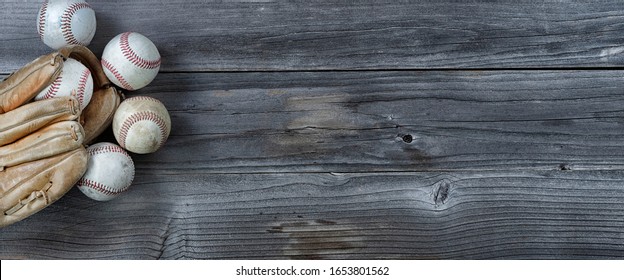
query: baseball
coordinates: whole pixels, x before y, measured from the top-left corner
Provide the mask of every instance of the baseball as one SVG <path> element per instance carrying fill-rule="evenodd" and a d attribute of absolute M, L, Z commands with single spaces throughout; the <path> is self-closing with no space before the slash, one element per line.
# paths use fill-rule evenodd
<path fill-rule="evenodd" d="M 43 2 L 38 14 L 38 20 L 37 31 L 42 41 L 48 46 L 54 49 L 59 49 L 66 46 L 73 45 L 80 45 L 87 46 L 93 38 L 96 30 L 96 21 L 95 12 L 87 2 L 80 0 L 47 0 Z"/>
<path fill-rule="evenodd" d="M 171 129 L 171 122 L 169 114 L 164 105 L 158 100 L 151 97 L 141 96 L 137 96 L 126 99 L 122 102 L 114 114 L 112 126 L 114 135 L 120 146 L 131 152 L 142 154 L 151 153 L 156 151 L 165 144 Z"/>
<path fill-rule="evenodd" d="M 112 143 L 102 142 L 93 145 L 87 148 L 89 158 L 86 172 L 76 185 L 85 195 L 92 199 L 99 201 L 108 201 L 118 196 L 129 188 L 134 178 L 135 169 L 133 161 L 126 151 L 117 145 Z"/>
<path fill-rule="evenodd" d="M 51 84 L 36 95 L 35 100 L 38 100 L 63 96 L 73 96 L 79 101 L 81 110 L 84 110 L 90 101 L 93 93 L 93 79 L 90 70 L 80 62 L 69 57 L 64 63 L 61 73 L 59 75 Z"/>
<path fill-rule="evenodd" d="M 155 77 L 160 69 L 161 59 L 160 55 L 155 45 L 147 37 L 135 32 L 125 32 L 114 37 L 105 47 L 102 56 L 101 62 L 106 76 L 116 85 L 130 91 L 142 88 L 149 84 Z"/>

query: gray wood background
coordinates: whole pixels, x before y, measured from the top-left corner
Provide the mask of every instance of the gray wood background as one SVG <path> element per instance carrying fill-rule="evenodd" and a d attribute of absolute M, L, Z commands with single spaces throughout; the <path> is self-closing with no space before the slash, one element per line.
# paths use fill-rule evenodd
<path fill-rule="evenodd" d="M 133 155 L 138 173 L 131 189 L 118 199 L 106 203 L 91 201 L 75 188 L 55 204 L 19 223 L 0 230 L 0 259 L 60 259 L 540 259 L 624 259 L 624 31 L 624 1 L 459 1 L 447 0 L 425 1 L 90 1 L 98 17 L 98 30 L 90 47 L 98 56 L 109 39 L 124 31 L 138 31 L 153 40 L 164 58 L 161 72 L 150 86 L 126 96 L 149 95 L 160 99 L 170 111 L 173 127 L 169 141 L 160 151 L 149 155 Z M 0 78 L 50 50 L 38 38 L 35 27 L 37 11 L 42 1 L 2 1 L 0 12 Z"/>

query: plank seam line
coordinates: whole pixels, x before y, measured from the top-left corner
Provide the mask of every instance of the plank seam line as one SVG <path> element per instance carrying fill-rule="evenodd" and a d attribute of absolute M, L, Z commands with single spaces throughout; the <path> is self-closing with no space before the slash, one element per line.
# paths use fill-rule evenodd
<path fill-rule="evenodd" d="M 613 67 L 504 67 L 498 68 L 494 67 L 472 68 L 415 68 L 395 68 L 351 69 L 262 69 L 240 70 L 235 69 L 231 70 L 183 70 L 179 71 L 171 70 L 160 70 L 160 73 L 175 74 L 183 74 L 187 73 L 191 74 L 196 73 L 287 73 L 310 72 L 396 72 L 460 72 L 483 71 L 502 71 L 515 71 L 519 72 L 540 71 L 618 71 L 624 71 L 624 66 L 615 66 Z"/>
<path fill-rule="evenodd" d="M 178 71 L 172 70 L 165 70 L 161 69 L 158 73 L 167 74 L 214 74 L 261 73 L 310 73 L 341 72 L 467 72 L 480 71 L 503 72 L 511 72 L 552 71 L 570 72 L 577 71 L 624 71 L 624 66 L 619 67 L 527 67 L 497 68 L 493 67 L 485 68 L 390 68 L 368 69 L 264 69 L 242 70 L 182 70 Z M 1 70 L 0 75 L 9 75 L 15 71 Z"/>
<path fill-rule="evenodd" d="M 510 172 L 549 172 L 565 174 L 594 172 L 598 172 L 602 171 L 607 172 L 623 172 L 624 168 L 579 168 L 571 170 L 563 170 L 554 167 L 550 168 L 516 168 L 494 169 L 438 169 L 416 170 L 380 170 L 358 171 L 284 171 L 243 171 L 239 172 L 217 171 L 203 172 L 194 170 L 178 169 L 189 172 L 172 172 L 177 175 L 184 174 L 199 174 L 222 175 L 265 175 L 288 174 L 372 174 L 380 175 L 387 174 L 399 174 L 403 173 L 414 174 L 439 173 L 473 173 L 477 172 L 481 173 L 486 172 L 497 172 L 501 173 Z M 156 170 L 151 168 L 137 168 L 137 174 L 144 175 L 148 175 L 155 174 L 152 172 L 141 172 L 141 170 L 146 169 L 152 171 Z M 166 172 L 164 173 L 157 173 L 160 174 L 170 174 Z"/>

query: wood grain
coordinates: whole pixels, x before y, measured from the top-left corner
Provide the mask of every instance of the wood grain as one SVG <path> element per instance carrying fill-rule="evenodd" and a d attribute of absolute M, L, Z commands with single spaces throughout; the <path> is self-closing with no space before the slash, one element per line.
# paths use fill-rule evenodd
<path fill-rule="evenodd" d="M 131 189 L 116 200 L 103 203 L 90 200 L 76 189 L 72 189 L 64 198 L 36 215 L 0 231 L 0 258 L 73 259 L 229 259 L 449 259 L 552 259 L 624 258 L 624 174 L 620 171 L 550 171 L 359 174 L 264 174 L 246 175 L 206 174 L 189 171 L 180 174 L 140 173 Z"/>
<path fill-rule="evenodd" d="M 162 71 L 237 71 L 260 70 L 404 69 L 465 68 L 609 67 L 622 66 L 624 49 L 623 24 L 624 2 L 617 0 L 606 0 L 599 3 L 576 1 L 537 1 L 533 0 L 463 1 L 448 0 L 430 1 L 360 1 L 356 3 L 329 1 L 190 1 L 185 0 L 159 1 L 138 0 L 134 1 L 98 0 L 91 3 L 97 13 L 98 29 L 91 47 L 98 55 L 110 39 L 120 33 L 131 30 L 144 34 L 155 42 L 163 56 Z M 0 46 L 0 73 L 8 73 L 40 55 L 50 51 L 40 40 L 36 31 L 36 19 L 41 0 L 4 1 L 0 10 L 2 42 Z"/>
<path fill-rule="evenodd" d="M 93 202 L 75 188 L 59 201 L 24 221 L 0 230 L 0 259 L 624 259 L 624 105 L 623 38 L 624 1 L 612 0 L 595 2 L 534 0 L 418 1 L 271 1 L 101 0 L 89 1 L 96 11 L 99 27 L 90 48 L 99 56 L 109 39 L 124 31 L 138 31 L 153 40 L 163 56 L 161 72 L 150 86 L 126 96 L 148 95 L 162 100 L 172 116 L 172 132 L 166 145 L 155 154 L 133 156 L 138 173 L 130 190 L 113 202 Z M 0 79 L 39 56 L 53 51 L 42 44 L 35 27 L 40 0 L 6 0 L 0 10 Z M 115 141 L 110 130 L 99 141 Z"/>
<path fill-rule="evenodd" d="M 353 72 L 233 73 L 188 73 L 162 74 L 146 89 L 127 96 L 146 94 L 160 99 L 170 111 L 173 126 L 170 138 L 163 149 L 153 154 L 134 157 L 144 168 L 176 173 L 188 170 L 215 173 L 313 172 L 445 171 L 454 170 L 585 170 L 620 169 L 624 168 L 624 97 L 621 92 L 624 82 L 621 71 L 428 71 L 368 72 Z"/>

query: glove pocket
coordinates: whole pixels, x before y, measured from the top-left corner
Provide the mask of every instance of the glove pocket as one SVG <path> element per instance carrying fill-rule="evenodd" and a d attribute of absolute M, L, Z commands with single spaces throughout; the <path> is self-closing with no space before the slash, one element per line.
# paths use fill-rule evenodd
<path fill-rule="evenodd" d="M 36 213 L 57 200 L 73 187 L 86 171 L 88 155 L 83 146 L 72 151 L 43 159 L 22 164 L 8 168 L 0 172 L 0 228 L 12 224 Z"/>
<path fill-rule="evenodd" d="M 85 144 L 90 144 L 103 132 L 111 125 L 116 110 L 119 106 L 121 101 L 121 97 L 117 90 L 113 87 L 100 89 L 94 93 L 88 106 L 84 110 L 81 115 L 80 120 L 85 132 Z"/>
<path fill-rule="evenodd" d="M 84 131 L 81 125 L 75 121 L 61 121 L 63 122 L 54 123 L 43 128 L 11 144 L 0 147 L 0 171 L 5 168 L 49 157 L 80 148 L 84 141 Z"/>

